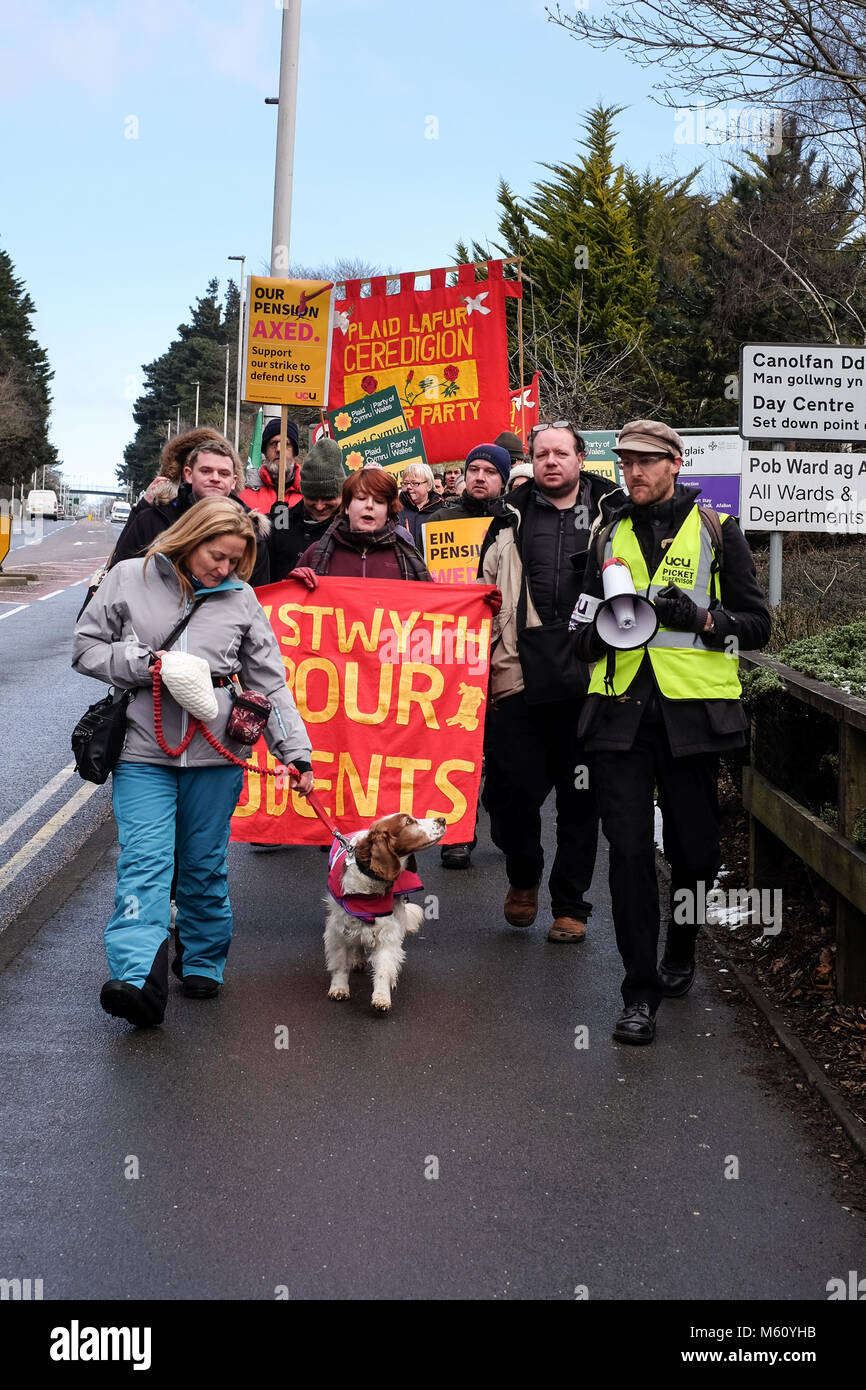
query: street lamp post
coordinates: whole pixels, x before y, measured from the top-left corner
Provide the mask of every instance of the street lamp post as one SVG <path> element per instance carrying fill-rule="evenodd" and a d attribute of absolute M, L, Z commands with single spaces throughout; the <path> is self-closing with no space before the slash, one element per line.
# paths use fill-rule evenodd
<path fill-rule="evenodd" d="M 229 380 L 230 350 L 230 346 L 227 342 L 226 348 L 225 384 L 224 407 L 224 419 L 223 434 L 227 436 L 228 418 Z"/>
<path fill-rule="evenodd" d="M 239 449 L 240 408 L 242 383 L 242 363 L 241 359 L 243 338 L 245 288 L 244 270 L 245 262 L 245 256 L 229 256 L 228 259 L 241 262 L 238 315 L 239 319 L 238 338 L 236 397 L 234 446 L 236 451 Z"/>
<path fill-rule="evenodd" d="M 195 427 L 198 428 L 199 420 L 199 411 L 200 389 L 200 381 L 196 381 L 195 385 L 196 387 L 195 421 Z"/>

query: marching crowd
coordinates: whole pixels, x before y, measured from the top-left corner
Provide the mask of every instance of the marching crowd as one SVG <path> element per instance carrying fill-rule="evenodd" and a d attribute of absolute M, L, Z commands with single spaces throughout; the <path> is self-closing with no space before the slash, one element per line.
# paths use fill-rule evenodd
<path fill-rule="evenodd" d="M 224 437 L 210 429 L 191 430 L 166 444 L 159 474 L 134 509 L 76 627 L 73 666 L 128 697 L 126 736 L 113 772 L 113 802 L 121 848 L 115 908 L 105 934 L 110 977 L 100 993 L 103 1009 L 140 1027 L 159 1024 L 165 1012 L 170 968 L 190 999 L 218 994 L 232 934 L 227 868 L 230 820 L 242 788 L 241 765 L 249 746 L 234 707 L 237 684 L 267 697 L 262 730 L 282 775 L 302 797 L 313 791 L 310 740 L 285 681 L 283 659 L 253 588 L 290 576 L 314 590 L 323 574 L 429 581 L 420 528 L 428 521 L 488 518 L 477 575 L 494 616 L 482 801 L 506 869 L 505 921 L 523 930 L 535 923 L 543 868 L 540 809 L 552 791 L 556 801 L 556 849 L 549 873 L 552 944 L 579 944 L 586 935 L 600 824 L 608 843 L 614 929 L 625 972 L 613 1037 L 623 1043 L 650 1044 L 661 999 L 685 996 L 694 980 L 699 884 L 711 887 L 720 863 L 717 797 L 718 755 L 744 745 L 747 724 L 739 700 L 737 652 L 766 645 L 771 624 L 748 544 L 734 519 L 699 508 L 697 491 L 678 482 L 683 445 L 675 430 L 652 420 L 625 424 L 616 445 L 626 487 L 584 469 L 585 443 L 572 422 L 559 420 L 532 428 L 526 457 L 520 438 L 508 430 L 437 474 L 421 463 L 405 469 L 401 482 L 379 467 L 346 474 L 339 445 L 323 437 L 300 459 L 298 430 L 289 422 L 285 496 L 278 498 L 279 422 L 263 432 L 258 487 L 247 486 L 241 461 Z M 655 631 L 634 648 L 595 620 L 606 604 L 605 571 L 623 565 L 655 614 Z M 666 916 L 665 944 L 658 959 L 662 916 L 655 861 L 654 804 L 658 798 L 673 894 L 695 910 Z M 442 848 L 445 868 L 469 869 L 474 842 Z M 176 903 L 174 956 L 169 962 L 171 903 Z M 201 659 L 196 668 L 173 660 L 180 653 Z"/>

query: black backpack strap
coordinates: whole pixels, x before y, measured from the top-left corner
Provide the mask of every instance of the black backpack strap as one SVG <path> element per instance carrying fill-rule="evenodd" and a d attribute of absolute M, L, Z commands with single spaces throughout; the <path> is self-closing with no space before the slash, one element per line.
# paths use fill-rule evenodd
<path fill-rule="evenodd" d="M 177 638 L 189 622 L 196 608 L 197 604 L 195 600 L 189 610 L 173 629 L 160 645 L 158 649 L 167 650 Z"/>
<path fill-rule="evenodd" d="M 723 547 L 722 524 L 715 509 L 699 506 L 698 510 L 702 521 L 710 534 L 713 550 L 710 580 L 712 590 L 713 579 L 716 578 L 716 597 L 721 599 L 719 578 L 722 568 Z"/>

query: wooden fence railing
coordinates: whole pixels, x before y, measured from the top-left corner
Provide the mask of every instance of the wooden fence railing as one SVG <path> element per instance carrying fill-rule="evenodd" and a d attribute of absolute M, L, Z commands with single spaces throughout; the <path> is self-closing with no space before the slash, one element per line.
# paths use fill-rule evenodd
<path fill-rule="evenodd" d="M 760 667 L 776 673 L 789 695 L 832 719 L 836 724 L 838 766 L 837 826 L 830 826 L 756 769 L 756 754 L 760 753 L 761 718 L 753 718 L 751 764 L 743 769 L 743 800 L 750 817 L 750 886 L 761 888 L 778 887 L 784 868 L 785 849 L 794 853 L 836 892 L 836 995 L 841 1003 L 866 1003 L 866 853 L 850 840 L 858 816 L 866 809 L 866 702 L 802 674 L 756 652 L 739 655 L 743 670 Z"/>

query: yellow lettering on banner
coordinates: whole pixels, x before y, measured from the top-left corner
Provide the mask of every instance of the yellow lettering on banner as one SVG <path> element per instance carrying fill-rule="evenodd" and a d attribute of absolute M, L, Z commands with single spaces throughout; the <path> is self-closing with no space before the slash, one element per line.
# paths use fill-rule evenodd
<path fill-rule="evenodd" d="M 445 624 L 454 622 L 454 615 L 439 613 L 423 613 L 423 619 L 430 622 L 433 626 L 431 654 L 434 658 L 442 655 L 442 631 Z"/>
<path fill-rule="evenodd" d="M 371 625 L 368 633 L 362 620 L 353 621 L 347 633 L 345 611 L 339 608 L 335 612 L 338 638 L 338 651 L 342 653 L 351 652 L 354 647 L 356 638 L 360 637 L 361 643 L 364 649 L 369 652 L 376 650 L 379 642 L 379 637 L 384 609 L 374 609 Z"/>
<path fill-rule="evenodd" d="M 320 649 L 322 642 L 322 617 L 334 614 L 334 608 L 310 605 L 305 607 L 300 611 L 313 617 L 313 631 L 310 646 L 315 652 Z"/>
<path fill-rule="evenodd" d="M 420 617 L 420 610 L 411 612 L 405 623 L 402 623 L 397 613 L 393 610 L 389 610 L 389 615 L 393 626 L 398 635 L 397 651 L 399 655 L 406 655 L 408 640 L 415 625 Z"/>
<path fill-rule="evenodd" d="M 332 719 L 339 706 L 339 673 L 334 663 L 326 658 L 308 658 L 299 663 L 295 674 L 293 691 L 296 706 L 304 722 L 327 722 Z M 327 699 L 322 709 L 314 711 L 309 708 L 307 686 L 309 674 L 320 671 L 327 677 Z"/>
<path fill-rule="evenodd" d="M 435 666 L 411 663 L 401 664 L 396 720 L 396 724 L 408 724 L 411 703 L 417 703 L 428 728 L 440 729 L 433 702 L 442 694 L 444 687 L 444 675 Z M 429 682 L 426 690 L 416 690 L 413 685 L 415 674 L 426 676 Z"/>
<path fill-rule="evenodd" d="M 245 787 L 247 794 L 247 799 L 244 805 L 238 804 L 234 812 L 234 817 L 246 817 L 254 814 L 260 809 L 261 799 L 261 776 L 250 773 L 245 778 Z M 254 765 L 258 767 L 258 753 L 252 753 L 250 760 Z"/>
<path fill-rule="evenodd" d="M 300 625 L 288 615 L 293 612 L 305 612 L 303 604 L 289 603 L 281 606 L 278 611 L 278 621 L 289 629 L 289 633 L 281 636 L 280 641 L 288 646 L 296 646 L 300 644 Z M 269 620 L 270 622 L 270 612 L 265 610 Z"/>
<path fill-rule="evenodd" d="M 394 768 L 399 770 L 401 775 L 401 787 L 399 811 L 406 814 L 412 814 L 414 783 L 415 771 L 429 771 L 432 767 L 432 761 L 428 759 L 416 759 L 397 757 L 390 757 L 385 759 L 385 766 Z"/>
<path fill-rule="evenodd" d="M 329 752 L 312 751 L 311 761 L 314 766 L 315 786 L 317 793 L 322 794 L 330 791 L 332 787 L 331 779 L 322 777 L 315 767 L 317 763 L 333 763 L 335 754 Z M 291 796 L 293 812 L 303 818 L 313 820 L 317 818 L 307 799 L 292 791 Z M 324 808 L 329 811 L 328 807 Z"/>
<path fill-rule="evenodd" d="M 358 705 L 358 682 L 359 662 L 346 663 L 345 672 L 345 689 L 344 700 L 346 717 L 355 723 L 372 725 L 383 723 L 387 716 L 390 707 L 393 685 L 393 666 L 380 663 L 378 703 L 376 710 L 372 713 L 362 712 Z"/>
<path fill-rule="evenodd" d="M 346 814 L 346 781 L 359 816 L 372 817 L 376 814 L 383 755 L 374 753 L 371 757 L 368 783 L 366 791 L 363 787 L 360 775 L 349 753 L 341 753 L 339 757 L 336 797 L 336 815 L 340 817 Z"/>
<path fill-rule="evenodd" d="M 444 817 L 448 824 L 459 822 L 466 813 L 467 800 L 463 793 L 449 781 L 449 774 L 453 772 L 474 773 L 476 764 L 460 759 L 451 759 L 441 764 L 437 769 L 435 775 L 435 785 L 451 802 L 451 810 L 444 813 Z M 439 808 L 426 811 L 427 818 L 443 814 Z"/>

